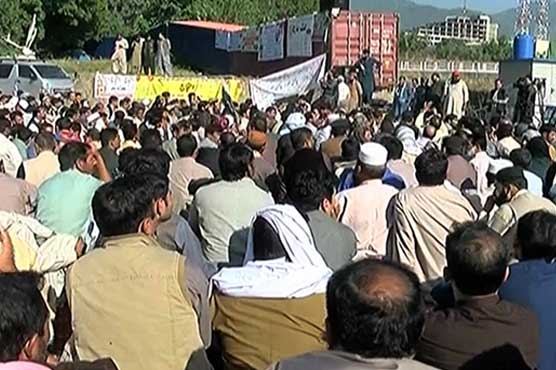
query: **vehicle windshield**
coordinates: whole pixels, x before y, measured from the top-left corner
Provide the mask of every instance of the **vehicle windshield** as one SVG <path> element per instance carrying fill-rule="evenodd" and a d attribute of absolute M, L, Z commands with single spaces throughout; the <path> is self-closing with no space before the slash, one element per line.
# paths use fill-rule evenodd
<path fill-rule="evenodd" d="M 42 78 L 49 79 L 67 79 L 69 78 L 65 72 L 59 67 L 54 65 L 34 65 L 35 68 Z"/>

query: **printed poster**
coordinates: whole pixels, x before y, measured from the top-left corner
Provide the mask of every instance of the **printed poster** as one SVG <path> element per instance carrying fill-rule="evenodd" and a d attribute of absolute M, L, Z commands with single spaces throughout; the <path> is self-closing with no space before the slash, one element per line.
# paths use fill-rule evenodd
<path fill-rule="evenodd" d="M 236 52 L 241 51 L 242 44 L 242 35 L 241 31 L 237 31 L 239 32 L 231 32 L 229 38 L 228 51 L 231 52 Z"/>
<path fill-rule="evenodd" d="M 240 40 L 241 38 L 240 46 L 241 44 L 240 50 L 244 52 L 259 52 L 259 32 L 258 28 L 254 27 L 250 27 L 240 32 Z"/>
<path fill-rule="evenodd" d="M 284 31 L 285 21 L 266 25 L 262 29 L 260 35 L 258 61 L 270 61 L 279 60 L 284 58 Z"/>
<path fill-rule="evenodd" d="M 312 46 L 312 41 L 314 26 L 314 15 L 307 15 L 307 16 L 292 18 L 288 19 L 287 51 L 287 55 L 290 57 L 311 57 L 313 53 Z"/>
<path fill-rule="evenodd" d="M 93 94 L 96 99 L 107 99 L 111 96 L 116 96 L 120 98 L 127 97 L 133 97 L 135 92 L 137 79 L 135 75 L 126 75 L 104 74 L 97 73 L 94 79 Z"/>

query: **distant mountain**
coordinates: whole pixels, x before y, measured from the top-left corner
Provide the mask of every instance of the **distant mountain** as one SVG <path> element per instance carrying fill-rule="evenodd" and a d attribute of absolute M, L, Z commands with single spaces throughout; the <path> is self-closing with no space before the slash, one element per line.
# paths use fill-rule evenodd
<path fill-rule="evenodd" d="M 418 4 L 410 0 L 352 0 L 352 5 L 357 9 L 372 11 L 397 12 L 400 16 L 400 25 L 402 30 L 411 30 L 428 23 L 442 21 L 447 16 L 461 14 L 462 8 L 445 9 L 427 5 Z M 513 36 L 516 13 L 516 8 L 490 15 L 494 21 L 500 25 L 499 35 Z M 551 23 L 551 30 L 555 30 L 556 20 L 556 13 L 553 8 L 550 13 Z M 469 9 L 468 14 L 478 14 L 482 12 Z"/>
<path fill-rule="evenodd" d="M 472 9 L 476 9 L 488 13 L 496 13 L 504 11 L 514 7 L 518 5 L 518 0 L 467 0 L 468 7 Z M 440 8 L 448 8 L 448 9 L 461 7 L 463 0 L 414 0 L 417 4 L 430 5 Z"/>

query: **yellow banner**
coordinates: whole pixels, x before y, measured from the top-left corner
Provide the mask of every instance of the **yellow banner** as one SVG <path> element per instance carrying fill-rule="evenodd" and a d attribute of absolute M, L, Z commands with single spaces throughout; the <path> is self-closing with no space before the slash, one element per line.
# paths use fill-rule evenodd
<path fill-rule="evenodd" d="M 135 100 L 148 99 L 153 100 L 164 92 L 169 92 L 172 97 L 180 98 L 187 98 L 188 94 L 192 92 L 197 94 L 203 100 L 220 100 L 222 97 L 222 87 L 224 86 L 233 100 L 237 102 L 244 100 L 248 96 L 247 91 L 247 85 L 246 81 L 235 78 L 202 78 L 195 77 L 171 78 L 157 77 L 151 78 L 143 76 L 136 81 L 135 96 Z"/>

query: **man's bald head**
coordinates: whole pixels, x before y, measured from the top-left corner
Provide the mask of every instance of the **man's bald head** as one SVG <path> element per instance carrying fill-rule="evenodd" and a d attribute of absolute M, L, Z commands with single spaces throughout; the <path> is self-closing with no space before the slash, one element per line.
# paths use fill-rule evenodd
<path fill-rule="evenodd" d="M 335 273 L 329 282 L 327 291 L 328 331 L 328 339 L 330 347 L 370 358 L 399 358 L 413 355 L 415 346 L 421 333 L 424 321 L 424 302 L 418 279 L 415 274 L 394 263 L 367 259 L 347 266 Z"/>

